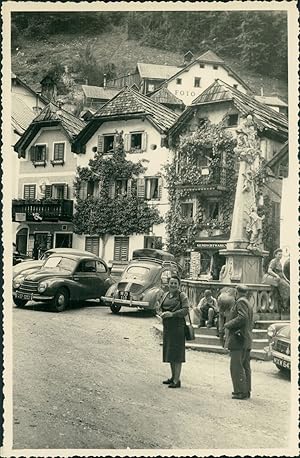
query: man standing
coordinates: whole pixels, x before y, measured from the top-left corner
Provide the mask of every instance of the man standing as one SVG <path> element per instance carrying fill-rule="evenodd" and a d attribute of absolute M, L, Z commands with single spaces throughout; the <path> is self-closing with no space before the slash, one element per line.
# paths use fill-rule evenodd
<path fill-rule="evenodd" d="M 199 320 L 199 327 L 205 326 L 205 322 L 207 319 L 207 327 L 210 328 L 214 325 L 214 320 L 218 314 L 218 308 L 217 301 L 212 295 L 211 290 L 204 290 L 204 297 L 200 301 L 194 311 L 196 315 Z"/>
<path fill-rule="evenodd" d="M 250 357 L 250 353 L 252 345 L 253 311 L 247 298 L 248 288 L 246 285 L 238 285 L 236 288 L 236 301 L 229 313 L 228 319 L 224 326 L 228 333 L 225 344 L 230 352 L 230 369 L 233 386 L 232 399 L 246 399 L 250 398 L 251 392 L 251 380 Z"/>

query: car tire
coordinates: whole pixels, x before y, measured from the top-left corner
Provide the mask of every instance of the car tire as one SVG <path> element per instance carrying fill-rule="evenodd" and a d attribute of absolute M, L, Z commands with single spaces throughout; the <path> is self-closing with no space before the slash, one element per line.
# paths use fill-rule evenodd
<path fill-rule="evenodd" d="M 23 299 L 15 298 L 13 298 L 13 301 L 14 303 L 17 308 L 21 308 L 25 306 L 28 301 Z"/>
<path fill-rule="evenodd" d="M 53 309 L 57 312 L 61 312 L 65 310 L 68 306 L 69 302 L 69 294 L 66 288 L 60 288 L 57 292 L 55 296 L 54 300 L 52 304 Z"/>
<path fill-rule="evenodd" d="M 113 314 L 118 314 L 121 309 L 121 305 L 117 305 L 113 304 L 110 307 L 110 308 Z"/>

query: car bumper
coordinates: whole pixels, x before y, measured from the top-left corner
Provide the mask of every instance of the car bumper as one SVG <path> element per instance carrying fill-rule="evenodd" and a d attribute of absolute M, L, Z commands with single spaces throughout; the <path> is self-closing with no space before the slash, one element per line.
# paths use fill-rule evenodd
<path fill-rule="evenodd" d="M 273 350 L 272 353 L 272 355 L 273 363 L 289 370 L 291 369 L 291 358 L 279 352 Z"/>
<path fill-rule="evenodd" d="M 31 293 L 27 295 L 21 295 L 15 291 L 12 292 L 14 298 L 21 299 L 29 301 L 49 302 L 54 300 L 54 296 L 46 296 L 38 294 Z"/>
<path fill-rule="evenodd" d="M 153 309 L 153 305 L 152 307 L 149 302 L 144 301 L 128 300 L 116 298 L 111 297 L 101 296 L 101 300 L 105 303 L 109 304 L 110 305 L 117 305 L 130 307 L 137 308 Z"/>

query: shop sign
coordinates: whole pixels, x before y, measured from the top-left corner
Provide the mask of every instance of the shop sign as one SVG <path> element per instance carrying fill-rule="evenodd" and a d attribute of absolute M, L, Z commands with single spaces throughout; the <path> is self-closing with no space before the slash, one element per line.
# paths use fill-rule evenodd
<path fill-rule="evenodd" d="M 212 248 L 225 249 L 226 247 L 226 243 L 211 243 L 195 242 L 195 246 L 198 248 L 203 248 L 210 249 L 208 248 L 214 249 Z"/>
<path fill-rule="evenodd" d="M 175 90 L 175 94 L 176 96 L 178 95 L 185 96 L 189 96 L 193 97 L 197 95 L 194 93 L 196 92 L 192 91 L 191 92 L 187 90 L 187 91 L 182 90 L 178 91 L 180 90 Z"/>

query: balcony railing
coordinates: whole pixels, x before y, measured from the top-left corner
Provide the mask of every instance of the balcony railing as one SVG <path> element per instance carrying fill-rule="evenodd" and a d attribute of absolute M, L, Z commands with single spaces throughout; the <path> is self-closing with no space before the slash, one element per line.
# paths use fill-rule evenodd
<path fill-rule="evenodd" d="M 226 178 L 228 173 L 226 167 L 214 166 L 213 168 L 207 167 L 203 167 L 197 170 L 195 178 L 193 171 L 190 169 L 186 172 L 185 176 L 181 176 L 180 183 L 176 186 L 179 188 L 195 191 L 216 190 L 223 191 L 227 190 L 227 182 Z M 191 178 L 192 174 L 194 176 Z"/>
<path fill-rule="evenodd" d="M 12 201 L 12 217 L 13 221 L 32 221 L 36 222 L 43 221 L 71 221 L 73 216 L 73 200 L 61 199 L 29 200 L 18 199 Z"/>

